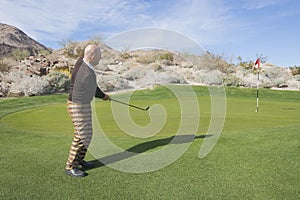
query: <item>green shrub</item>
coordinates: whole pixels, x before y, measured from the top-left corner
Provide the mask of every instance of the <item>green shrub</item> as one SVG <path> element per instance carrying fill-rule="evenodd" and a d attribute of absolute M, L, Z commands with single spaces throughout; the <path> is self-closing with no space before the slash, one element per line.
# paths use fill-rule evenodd
<path fill-rule="evenodd" d="M 252 69 L 254 65 L 254 62 L 252 61 L 243 61 L 241 56 L 238 56 L 237 59 L 239 61 L 238 65 L 239 65 L 244 68 L 247 69 Z"/>
<path fill-rule="evenodd" d="M 0 72 L 5 72 L 9 71 L 10 67 L 8 63 L 3 59 L 0 59 Z"/>
<path fill-rule="evenodd" d="M 120 56 L 122 60 L 126 60 L 132 57 L 130 54 L 131 53 L 126 52 L 122 52 L 121 56 Z"/>
<path fill-rule="evenodd" d="M 15 49 L 12 53 L 13 57 L 17 60 L 19 61 L 24 59 L 30 55 L 30 52 L 28 50 L 24 49 Z"/>
<path fill-rule="evenodd" d="M 66 46 L 64 48 L 64 54 L 68 57 L 73 58 L 75 59 L 79 57 L 83 57 L 84 53 L 84 48 L 80 47 L 78 44 L 78 42 L 71 42 Z"/>
<path fill-rule="evenodd" d="M 248 61 L 250 62 L 243 61 L 245 62 L 240 62 L 239 65 L 244 68 L 247 69 L 252 69 L 254 64 L 254 62 L 252 61 Z"/>
<path fill-rule="evenodd" d="M 174 60 L 174 57 L 172 53 L 168 52 L 166 53 L 160 54 L 159 56 L 159 60 L 163 60 L 172 61 Z"/>
<path fill-rule="evenodd" d="M 58 71 L 54 71 L 47 76 L 49 84 L 53 89 L 54 92 L 64 92 L 68 91 L 70 84 L 70 78 L 64 73 Z"/>
<path fill-rule="evenodd" d="M 66 39 L 59 42 L 59 43 L 64 49 L 64 54 L 68 57 L 76 59 L 79 57 L 83 57 L 84 53 L 84 48 L 80 47 L 79 42 L 75 42 L 70 39 Z"/>
<path fill-rule="evenodd" d="M 44 49 L 42 49 L 38 51 L 39 54 L 44 55 L 46 56 L 51 54 L 51 51 Z"/>
<path fill-rule="evenodd" d="M 64 48 L 64 53 L 67 57 L 71 58 L 76 59 L 79 57 L 83 57 L 84 55 L 84 50 L 87 45 L 92 45 L 90 44 L 96 45 L 100 45 L 101 43 L 100 39 L 92 38 L 94 39 L 92 39 L 88 41 L 83 43 L 81 42 L 75 42 L 71 40 L 64 40 L 61 42 L 60 43 Z"/>

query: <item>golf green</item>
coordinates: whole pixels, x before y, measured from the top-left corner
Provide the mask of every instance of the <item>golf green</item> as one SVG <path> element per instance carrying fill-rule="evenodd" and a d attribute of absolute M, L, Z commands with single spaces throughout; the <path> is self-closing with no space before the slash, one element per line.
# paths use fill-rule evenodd
<path fill-rule="evenodd" d="M 188 118 L 187 123 L 197 123 L 196 136 L 186 151 L 176 160 L 163 168 L 147 173 L 129 173 L 111 168 L 99 163 L 96 168 L 88 171 L 89 175 L 81 180 L 64 175 L 64 167 L 72 137 L 73 127 L 66 110 L 66 95 L 58 95 L 0 100 L 1 153 L 0 158 L 2 163 L 0 179 L 0 199 L 158 199 L 298 199 L 300 195 L 299 185 L 300 181 L 299 157 L 300 153 L 300 91 L 274 91 L 266 89 L 261 89 L 260 107 L 259 112 L 255 112 L 256 101 L 255 97 L 256 91 L 252 89 L 236 88 L 225 88 L 226 94 L 226 111 L 224 126 L 220 137 L 211 152 L 203 160 L 198 157 L 199 150 L 204 141 L 212 116 L 212 97 L 207 87 L 193 87 L 199 108 L 195 108 L 195 112 L 199 112 L 199 119 Z M 149 111 L 143 111 L 129 107 L 130 118 L 136 127 L 143 127 L 148 125 L 165 113 L 165 121 L 157 133 L 148 137 L 142 133 L 143 137 L 136 137 L 127 134 L 121 126 L 116 122 L 116 118 L 126 118 L 128 107 L 112 102 L 96 100 L 94 106 L 95 115 L 101 128 L 113 143 L 123 149 L 141 154 L 151 154 L 173 145 L 179 149 L 181 144 L 169 144 L 181 125 L 182 107 L 180 100 L 166 87 L 161 86 L 151 90 L 136 91 L 128 103 L 142 107 L 150 106 Z M 88 154 L 87 160 L 100 159 Z M 112 96 L 122 100 L 126 94 Z M 112 162 L 126 162 L 126 157 Z M 137 166 L 143 167 L 143 163 L 136 163 Z M 181 86 L 184 91 L 186 86 Z"/>

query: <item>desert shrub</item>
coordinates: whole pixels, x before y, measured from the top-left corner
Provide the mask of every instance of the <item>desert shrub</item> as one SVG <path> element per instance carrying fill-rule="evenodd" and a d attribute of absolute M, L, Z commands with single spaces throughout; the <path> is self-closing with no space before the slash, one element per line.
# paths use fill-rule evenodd
<path fill-rule="evenodd" d="M 245 62 L 239 62 L 239 66 L 240 66 L 246 69 L 252 69 L 254 65 L 254 62 L 252 61 L 246 62 L 248 61 L 243 61 Z"/>
<path fill-rule="evenodd" d="M 172 61 L 174 60 L 174 57 L 172 53 L 170 52 L 165 53 L 161 54 L 158 56 L 159 60 L 163 60 Z"/>
<path fill-rule="evenodd" d="M 119 75 L 108 75 L 100 78 L 101 77 L 97 77 L 97 82 L 102 89 L 107 92 L 111 92 L 115 90 L 119 90 L 132 88 L 128 85 L 128 81 L 121 76 Z"/>
<path fill-rule="evenodd" d="M 129 52 L 122 52 L 120 56 L 122 61 L 124 61 L 131 58 L 132 57 Z"/>
<path fill-rule="evenodd" d="M 161 64 L 157 63 L 152 63 L 151 65 L 150 63 L 150 68 L 151 68 L 156 72 L 160 72 L 164 71 L 163 66 L 162 68 Z"/>
<path fill-rule="evenodd" d="M 65 39 L 59 42 L 59 43 L 64 49 L 64 54 L 68 57 L 76 59 L 79 57 L 82 57 L 84 52 L 84 49 L 80 47 L 78 42 L 75 42 L 70 39 Z"/>
<path fill-rule="evenodd" d="M 224 74 L 218 70 L 198 70 L 190 77 L 193 82 L 195 82 L 208 85 L 221 85 L 223 84 Z"/>
<path fill-rule="evenodd" d="M 64 46 L 64 54 L 68 57 L 76 59 L 79 57 L 83 57 L 84 53 L 84 48 L 80 47 L 78 44 L 78 42 L 73 42 L 69 43 L 65 48 Z"/>
<path fill-rule="evenodd" d="M 47 94 L 48 88 L 47 90 L 48 85 L 48 81 L 41 77 L 35 75 L 31 76 L 32 77 L 26 75 L 24 71 L 19 71 L 17 72 L 11 72 L 5 76 L 5 82 L 10 83 L 10 87 L 7 96 L 11 97 L 22 96 L 30 96 Z"/>
<path fill-rule="evenodd" d="M 300 74 L 300 66 L 296 66 L 296 65 L 292 67 L 289 67 L 291 71 L 293 76 L 298 75 Z"/>
<path fill-rule="evenodd" d="M 206 53 L 200 56 L 199 57 L 199 61 L 198 68 L 208 70 L 218 70 L 225 73 L 230 66 L 231 66 L 226 60 L 224 57 L 224 55 L 218 55 L 210 52 L 206 52 Z"/>
<path fill-rule="evenodd" d="M 179 74 L 172 71 L 164 71 L 166 72 L 156 73 L 155 72 L 155 76 L 154 76 L 150 74 L 141 81 L 145 82 L 153 83 L 153 82 L 157 84 L 157 83 L 161 84 L 187 84 L 187 82 L 182 75 Z M 145 81 L 146 80 L 148 81 Z"/>
<path fill-rule="evenodd" d="M 260 82 L 263 88 L 264 87 L 268 88 L 271 87 L 275 87 L 280 86 L 280 85 L 285 83 L 289 78 L 290 75 L 286 69 L 279 67 L 267 67 L 269 68 L 265 68 L 265 70 L 260 72 Z"/>
<path fill-rule="evenodd" d="M 65 66 L 64 68 L 58 68 L 54 69 L 54 71 L 65 75 L 69 77 L 70 78 L 71 76 L 71 72 L 69 66 Z"/>
<path fill-rule="evenodd" d="M 223 81 L 223 85 L 226 86 L 244 86 L 243 80 L 236 76 L 232 74 L 228 74 L 230 75 L 224 76 Z"/>
<path fill-rule="evenodd" d="M 70 84 L 70 80 L 68 76 L 66 74 L 65 74 L 57 71 L 53 72 L 48 75 L 47 74 L 47 79 L 49 83 L 49 84 L 52 88 L 52 91 L 55 92 L 64 92 L 68 91 Z"/>
<path fill-rule="evenodd" d="M 83 57 L 84 55 L 84 50 L 86 46 L 91 44 L 96 45 L 100 45 L 101 43 L 101 39 L 93 38 L 91 40 L 84 42 L 75 42 L 71 40 L 63 40 L 61 43 L 61 44 L 64 48 L 64 53 L 67 57 L 71 58 L 76 59 L 79 57 Z"/>
<path fill-rule="evenodd" d="M 38 51 L 39 54 L 47 56 L 51 54 L 51 51 L 44 49 L 42 49 Z"/>
<path fill-rule="evenodd" d="M 10 67 L 8 63 L 3 59 L 0 59 L 0 72 L 5 72 L 9 71 Z"/>
<path fill-rule="evenodd" d="M 123 62 L 131 58 L 133 58 L 133 57 L 130 53 L 130 48 L 126 47 L 123 47 L 122 51 L 121 49 L 121 54 L 119 56 L 119 60 L 123 61 Z"/>
<path fill-rule="evenodd" d="M 145 55 L 146 56 L 140 56 L 137 58 L 137 62 L 141 63 L 142 64 L 147 64 L 154 63 L 155 62 L 155 58 L 153 56 L 149 56 Z"/>
<path fill-rule="evenodd" d="M 96 34 L 96 35 L 91 36 L 89 39 L 88 43 L 91 44 L 100 45 L 101 44 L 103 40 L 101 35 Z"/>
<path fill-rule="evenodd" d="M 163 64 L 169 66 L 174 64 L 174 57 L 172 53 L 170 52 L 166 52 L 168 53 L 163 53 L 158 55 L 157 58 L 157 60 L 161 60 Z"/>
<path fill-rule="evenodd" d="M 127 72 L 124 76 L 126 79 L 127 80 L 133 81 L 139 79 L 140 79 L 145 76 L 146 76 L 146 75 L 149 71 L 146 67 L 140 66 L 141 67 L 137 67 L 132 69 L 128 71 Z"/>
<path fill-rule="evenodd" d="M 15 59 L 19 61 L 22 60 L 23 60 L 30 55 L 30 52 L 28 50 L 24 49 L 16 49 L 14 50 L 13 50 L 12 54 Z"/>
<path fill-rule="evenodd" d="M 203 79 L 205 84 L 212 85 L 222 85 L 223 83 L 223 78 L 224 74 L 218 70 L 213 70 L 208 72 L 204 75 Z"/>
<path fill-rule="evenodd" d="M 70 39 L 64 39 L 58 42 L 59 44 L 60 45 L 64 48 L 69 46 L 74 42 Z"/>

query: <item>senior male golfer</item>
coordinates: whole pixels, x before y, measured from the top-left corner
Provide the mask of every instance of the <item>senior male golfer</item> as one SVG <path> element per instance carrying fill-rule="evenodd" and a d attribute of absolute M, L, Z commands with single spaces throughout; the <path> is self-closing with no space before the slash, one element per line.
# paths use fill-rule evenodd
<path fill-rule="evenodd" d="M 104 100 L 109 100 L 109 96 L 101 91 L 101 89 L 97 86 L 96 77 L 94 70 L 94 66 L 98 65 L 100 61 L 101 57 L 101 52 L 99 47 L 95 45 L 88 45 L 85 49 L 83 58 L 79 58 L 76 63 L 72 74 L 67 109 L 68 107 L 68 112 L 73 122 L 74 128 L 74 135 L 66 165 L 66 174 L 76 177 L 83 177 L 88 174 L 83 170 L 94 168 L 93 164 L 84 160 L 84 159 L 92 137 L 92 123 L 91 102 L 94 97 L 102 98 Z"/>

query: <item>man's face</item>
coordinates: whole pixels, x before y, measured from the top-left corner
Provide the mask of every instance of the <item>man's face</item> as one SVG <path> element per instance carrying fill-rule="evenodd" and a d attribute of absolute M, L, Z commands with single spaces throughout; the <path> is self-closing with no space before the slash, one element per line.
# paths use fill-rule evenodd
<path fill-rule="evenodd" d="M 101 53 L 100 49 L 96 49 L 94 53 L 93 63 L 90 63 L 94 66 L 98 65 L 101 59 Z"/>

